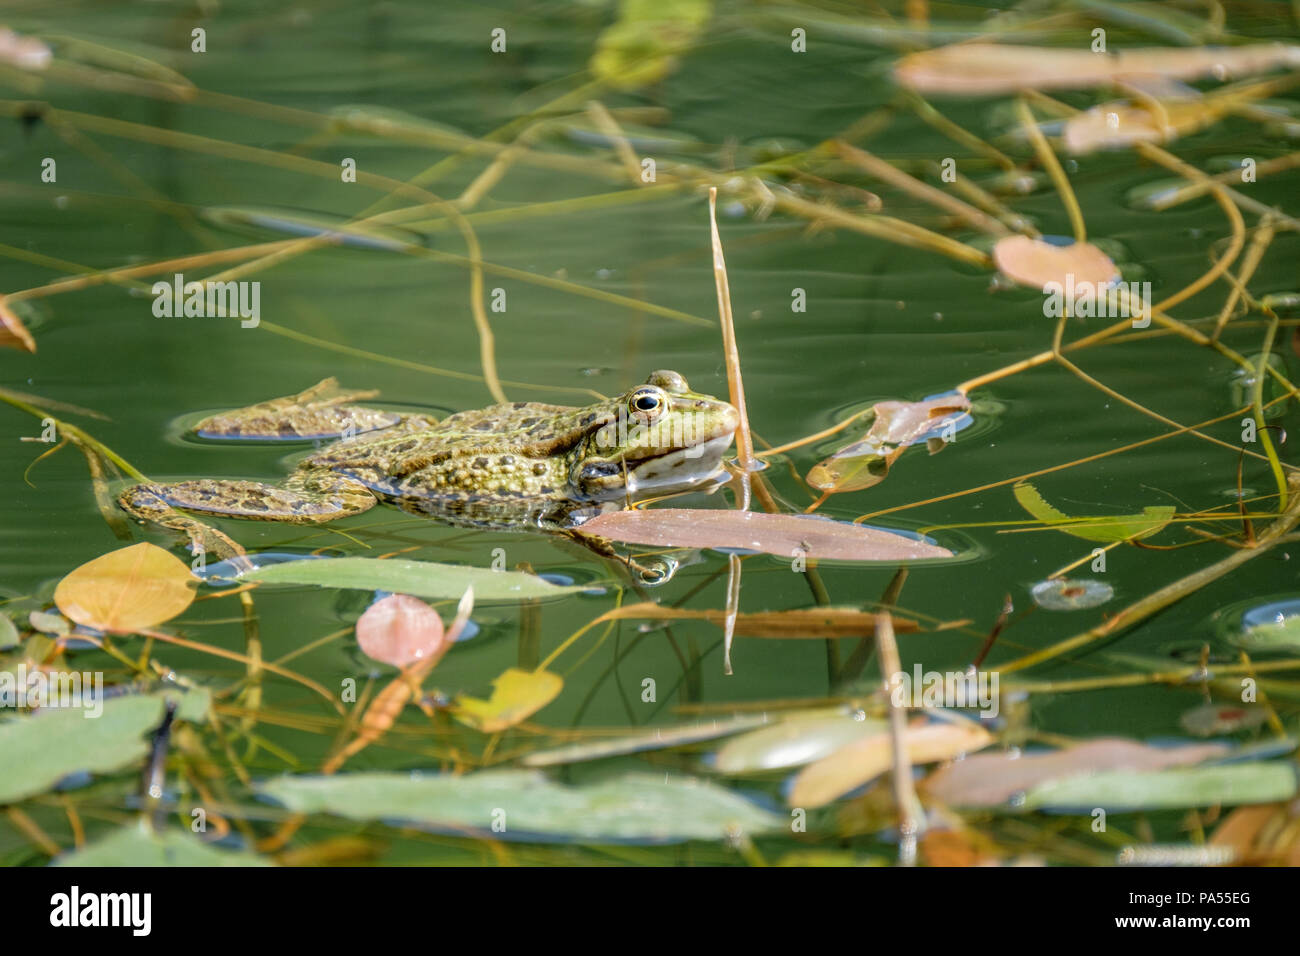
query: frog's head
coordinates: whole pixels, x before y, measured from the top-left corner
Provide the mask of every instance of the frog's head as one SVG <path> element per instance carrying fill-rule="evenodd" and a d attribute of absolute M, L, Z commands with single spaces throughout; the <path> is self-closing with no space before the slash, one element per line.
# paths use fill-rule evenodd
<path fill-rule="evenodd" d="M 570 472 L 571 483 L 582 496 L 594 500 L 635 499 L 651 493 L 662 494 L 683 491 L 717 478 L 722 457 L 731 443 L 740 417 L 733 406 L 712 396 L 694 393 L 678 372 L 664 370 L 653 372 L 643 384 L 601 406 L 603 423 L 575 449 Z"/>

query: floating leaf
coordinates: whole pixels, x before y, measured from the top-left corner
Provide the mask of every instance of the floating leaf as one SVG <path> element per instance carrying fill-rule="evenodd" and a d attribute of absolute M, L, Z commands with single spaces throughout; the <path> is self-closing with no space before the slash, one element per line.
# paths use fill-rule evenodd
<path fill-rule="evenodd" d="M 1235 862 L 1254 864 L 1274 864 L 1300 866 L 1300 833 L 1292 824 L 1292 814 L 1285 803 L 1265 803 L 1260 805 L 1239 807 L 1231 812 L 1216 829 L 1208 843 L 1211 847 L 1230 847 L 1235 853 Z"/>
<path fill-rule="evenodd" d="M 1268 721 L 1268 709 L 1261 706 L 1252 704 L 1230 705 L 1209 703 L 1189 710 L 1179 716 L 1179 725 L 1188 732 L 1196 736 L 1206 737 L 1258 727 Z"/>
<path fill-rule="evenodd" d="M 1242 97 L 1224 98 L 1207 97 L 1186 102 L 1163 100 L 1156 111 L 1145 106 L 1122 103 L 1107 103 L 1074 115 L 1066 121 L 1062 134 L 1062 141 L 1067 151 L 1074 155 L 1084 155 L 1098 150 L 1125 148 L 1141 142 L 1166 143 L 1190 134 L 1218 122 L 1235 106 L 1241 105 Z"/>
<path fill-rule="evenodd" d="M 1120 273 L 1114 262 L 1096 246 L 1086 242 L 1061 245 L 1021 235 L 1012 235 L 998 240 L 993 247 L 993 262 L 1003 274 L 1022 285 L 1045 291 L 1049 284 L 1058 284 L 1062 290 L 1091 288 L 1095 294 L 1120 278 Z"/>
<path fill-rule="evenodd" d="M 212 867 L 239 866 L 271 866 L 271 862 L 256 854 L 226 850 L 208 845 L 189 833 L 173 829 L 156 834 L 141 823 L 133 823 L 122 827 L 82 849 L 61 855 L 52 862 L 53 866 L 94 867 Z"/>
<path fill-rule="evenodd" d="M 1263 622 L 1249 626 L 1242 631 L 1233 634 L 1229 637 L 1233 643 L 1252 652 L 1293 652 L 1300 649 L 1300 614 L 1279 615 L 1279 620 Z"/>
<path fill-rule="evenodd" d="M 478 601 L 509 601 L 558 597 L 587 590 L 586 586 L 557 586 L 536 575 L 515 571 L 496 571 L 486 568 L 409 560 L 344 557 L 293 561 L 256 569 L 241 575 L 240 580 L 277 584 L 315 585 L 326 587 L 387 591 L 435 599 L 457 599 L 471 587 Z"/>
<path fill-rule="evenodd" d="M 359 820 L 392 820 L 459 832 L 467 828 L 489 832 L 497 821 L 506 827 L 492 836 L 528 840 L 578 840 L 588 842 L 679 842 L 689 840 L 723 840 L 738 831 L 750 835 L 780 830 L 789 825 L 783 817 L 760 808 L 728 790 L 694 778 L 631 774 L 579 787 L 556 785 L 537 771 L 508 769 L 463 774 L 360 773 L 328 777 L 283 776 L 262 784 L 259 790 L 297 813 L 324 812 Z"/>
<path fill-rule="evenodd" d="M 71 632 L 72 626 L 68 619 L 57 613 L 35 610 L 28 614 L 28 623 L 34 630 L 48 635 L 63 636 Z"/>
<path fill-rule="evenodd" d="M 860 637 L 875 634 L 876 617 L 874 613 L 852 608 L 816 607 L 781 611 L 765 611 L 735 614 L 733 633 L 738 636 L 779 639 L 810 639 Z M 658 620 L 706 620 L 720 627 L 726 626 L 727 612 L 719 609 L 688 609 L 643 602 L 614 609 L 601 616 L 600 620 L 643 618 Z M 894 623 L 896 633 L 910 633 L 920 631 L 919 623 L 911 619 L 896 616 Z"/>
<path fill-rule="evenodd" d="M 894 561 L 952 557 L 952 552 L 922 540 L 874 528 L 816 517 L 743 511 L 659 508 L 647 510 L 630 510 L 601 514 L 582 524 L 582 531 L 626 543 L 669 547 L 745 549 L 787 557 L 800 556 L 812 559 L 871 561 Z"/>
<path fill-rule="evenodd" d="M 156 728 L 163 719 L 165 700 L 163 695 L 140 695 L 104 700 L 101 714 L 95 718 L 96 706 L 46 708 L 37 713 L 0 722 L 0 766 L 9 769 L 0 776 L 0 805 L 11 803 L 47 791 L 67 775 L 78 772 L 107 773 L 138 763 L 148 752 L 146 734 Z M 181 698 L 181 707 L 185 708 L 188 694 Z M 205 693 L 200 703 L 210 700 Z"/>
<path fill-rule="evenodd" d="M 1159 76 L 1187 81 L 1207 76 L 1242 76 L 1300 64 L 1300 48 L 1279 44 L 1256 44 L 1228 48 L 1202 47 L 1185 49 L 1135 48 L 1099 54 L 1087 50 L 972 42 L 925 50 L 902 57 L 894 71 L 896 82 L 925 94 L 988 96 L 1011 94 L 1021 90 L 1079 89 L 1112 84 L 1123 78 Z"/>
<path fill-rule="evenodd" d="M 7 615 L 0 613 L 0 651 L 12 649 L 20 643 L 21 639 L 14 623 Z"/>
<path fill-rule="evenodd" d="M 22 36 L 7 28 L 0 28 L 0 63 L 7 64 L 25 70 L 43 70 L 49 65 L 53 53 L 46 44 L 34 38 Z"/>
<path fill-rule="evenodd" d="M 876 403 L 869 412 L 873 423 L 865 437 L 848 445 L 810 469 L 807 478 L 809 485 L 820 490 L 841 493 L 868 488 L 884 480 L 890 467 L 909 445 L 943 435 L 949 430 L 953 433 L 969 424 L 969 399 L 963 394 L 955 392 L 918 402 L 885 401 Z"/>
<path fill-rule="evenodd" d="M 677 56 L 689 49 L 712 14 L 712 0 L 621 0 L 618 20 L 599 35 L 589 68 L 596 79 L 627 89 L 658 82 L 674 69 Z"/>
<path fill-rule="evenodd" d="M 795 778 L 788 797 L 789 806 L 811 808 L 823 806 L 856 789 L 890 769 L 893 761 L 893 746 L 890 732 L 883 731 L 849 744 L 804 768 Z M 973 722 L 963 720 L 954 722 L 938 721 L 906 727 L 904 742 L 913 765 L 940 761 L 981 749 L 993 742 L 993 735 Z"/>
<path fill-rule="evenodd" d="M 676 747 L 738 733 L 766 724 L 770 719 L 765 715 L 752 715 L 694 725 L 657 727 L 642 732 L 609 739 L 595 740 L 530 754 L 521 761 L 525 766 L 538 767 L 581 762 L 628 754 Z"/>
<path fill-rule="evenodd" d="M 556 674 L 543 670 L 532 671 L 510 668 L 493 681 L 493 693 L 488 700 L 462 696 L 456 699 L 456 718 L 485 733 L 497 733 L 519 723 L 551 702 L 562 690 L 564 680 Z"/>
<path fill-rule="evenodd" d="M 1045 753 L 994 753 L 973 755 L 933 773 L 921 784 L 925 795 L 951 806 L 962 807 L 990 807 L 1007 805 L 1016 796 L 1039 784 L 1061 778 L 1113 770 L 1147 771 L 1197 763 L 1226 755 L 1231 749 L 1221 744 L 1201 744 L 1171 747 L 1158 747 L 1120 738 L 1104 738 Z"/>
<path fill-rule="evenodd" d="M 117 550 L 87 562 L 63 578 L 55 589 L 54 600 L 62 613 L 78 624 L 109 633 L 133 633 L 167 621 L 184 611 L 194 601 L 196 580 L 187 565 L 166 551 L 150 543 L 145 542 Z"/>
<path fill-rule="evenodd" d="M 1107 543 L 1145 538 L 1154 535 L 1164 528 L 1175 514 L 1175 506 L 1147 506 L 1141 515 L 1106 516 L 1074 518 L 1065 514 L 1046 502 L 1033 485 L 1027 482 L 1018 482 L 1013 489 L 1014 495 L 1023 508 L 1036 518 L 1060 531 L 1088 541 Z"/>
<path fill-rule="evenodd" d="M 1046 809 L 1062 811 L 1084 811 L 1100 806 L 1112 811 L 1174 809 L 1226 804 L 1231 805 L 1262 803 L 1291 799 L 1297 791 L 1296 769 L 1286 762 L 1255 762 L 1249 763 L 1173 769 L 1151 772 L 1114 770 L 1046 782 L 1030 790 L 1025 796 L 1023 806 L 1030 809 Z"/>
<path fill-rule="evenodd" d="M 444 628 L 440 615 L 424 602 L 405 594 L 392 594 L 372 604 L 361 616 L 355 625 L 357 638 L 362 651 L 372 659 L 398 667 L 404 667 L 438 652 L 444 641 Z"/>
<path fill-rule="evenodd" d="M 1114 589 L 1107 583 L 1093 579 L 1054 578 L 1035 583 L 1031 589 L 1031 595 L 1038 606 L 1048 610 L 1069 611 L 1099 606 L 1111 600 L 1114 595 Z"/>
<path fill-rule="evenodd" d="M 937 867 L 968 867 L 995 864 L 998 860 L 997 850 L 988 839 L 967 828 L 954 829 L 927 829 L 918 841 L 918 850 L 928 866 Z"/>
<path fill-rule="evenodd" d="M 878 735 L 887 729 L 887 722 L 877 719 L 859 719 L 856 714 L 840 711 L 832 714 L 823 713 L 792 717 L 772 726 L 747 733 L 728 742 L 716 753 L 713 765 L 721 773 L 736 774 L 804 765 L 828 756 L 850 743 Z"/>
<path fill-rule="evenodd" d="M 6 301 L 4 297 L 0 297 L 0 347 L 7 347 L 34 353 L 36 348 L 34 339 L 14 310 Z"/>

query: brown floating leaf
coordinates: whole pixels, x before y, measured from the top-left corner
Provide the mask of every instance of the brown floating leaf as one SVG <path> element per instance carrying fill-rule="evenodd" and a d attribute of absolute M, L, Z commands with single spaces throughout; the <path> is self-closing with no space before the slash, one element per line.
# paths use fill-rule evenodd
<path fill-rule="evenodd" d="M 392 594 L 374 603 L 361 615 L 356 624 L 356 635 L 362 651 L 374 660 L 399 667 L 414 663 L 439 651 L 444 641 L 444 628 L 440 616 L 425 602 L 406 594 Z"/>
<path fill-rule="evenodd" d="M 892 744 L 889 732 L 885 731 L 851 744 L 808 766 L 796 776 L 788 797 L 789 806 L 809 808 L 824 806 L 887 771 L 892 766 Z M 914 764 L 936 762 L 981 749 L 994 741 L 993 735 L 979 725 L 969 721 L 951 722 L 936 721 L 907 727 L 904 739 L 910 761 Z"/>
<path fill-rule="evenodd" d="M 0 347 L 9 347 L 34 353 L 36 349 L 35 341 L 22 322 L 3 297 L 0 297 Z"/>
<path fill-rule="evenodd" d="M 1122 78 L 1156 76 L 1187 81 L 1212 75 L 1221 80 L 1229 75 L 1238 77 L 1300 64 L 1300 47 L 1278 44 L 1260 44 L 1227 48 L 1138 48 L 1109 53 L 1097 53 L 1084 49 L 1067 49 L 974 42 L 940 47 L 903 56 L 894 69 L 896 82 L 922 93 L 985 96 L 1011 94 L 1023 89 L 1079 89 L 1114 83 Z"/>
<path fill-rule="evenodd" d="M 160 624 L 183 612 L 194 601 L 196 580 L 187 565 L 161 548 L 146 542 L 116 550 L 87 562 L 64 577 L 55 589 L 54 600 L 61 612 L 76 623 L 109 633 L 131 633 Z"/>
<path fill-rule="evenodd" d="M 1058 283 L 1062 287 L 1081 287 L 1087 284 L 1097 290 L 1117 280 L 1121 274 L 1113 261 L 1097 247 L 1089 243 L 1074 243 L 1062 246 L 1020 235 L 1002 238 L 993 246 L 993 258 L 998 270 L 1019 284 L 1042 290 L 1050 283 Z"/>
<path fill-rule="evenodd" d="M 868 636 L 874 633 L 877 614 L 847 607 L 818 607 L 736 614 L 734 633 L 741 636 L 761 638 L 803 638 L 812 639 Z M 601 620 L 645 618 L 652 619 L 704 619 L 722 628 L 726 615 L 726 611 L 715 609 L 693 609 L 673 608 L 651 603 L 639 603 L 620 608 L 602 615 Z M 901 617 L 894 617 L 895 631 L 913 634 L 921 629 L 917 621 Z"/>
<path fill-rule="evenodd" d="M 752 550 L 785 557 L 802 556 L 811 559 L 890 561 L 952 557 L 952 552 L 927 542 L 869 527 L 815 517 L 726 510 L 662 509 L 604 513 L 582 524 L 582 532 L 632 544 L 693 548 L 730 548 Z"/>
<path fill-rule="evenodd" d="M 820 490 L 839 493 L 865 489 L 884 480 L 889 468 L 905 449 L 926 434 L 954 423 L 971 408 L 969 399 L 964 394 L 955 393 L 917 402 L 884 401 L 874 404 L 872 424 L 866 436 L 843 448 L 810 469 L 807 478 L 809 485 Z"/>
<path fill-rule="evenodd" d="M 1016 795 L 1046 781 L 1112 770 L 1155 770 L 1198 763 L 1227 753 L 1230 748 L 1221 744 L 1201 744 L 1161 748 L 1119 738 L 1104 738 L 1047 753 L 1015 756 L 1007 753 L 984 754 L 971 757 L 932 773 L 921 785 L 923 793 L 946 804 L 963 807 L 988 807 L 1005 805 Z"/>
<path fill-rule="evenodd" d="M 918 848 L 927 865 L 934 867 L 968 867 L 994 864 L 999 858 L 996 848 L 990 845 L 990 841 L 970 829 L 928 829 L 920 839 Z"/>

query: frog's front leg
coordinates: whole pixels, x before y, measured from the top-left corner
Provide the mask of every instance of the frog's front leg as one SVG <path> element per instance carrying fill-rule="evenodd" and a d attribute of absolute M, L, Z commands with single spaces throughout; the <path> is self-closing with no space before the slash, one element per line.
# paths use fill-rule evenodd
<path fill-rule="evenodd" d="M 215 439 L 321 439 L 352 435 L 392 426 L 402 420 L 400 415 L 348 403 L 375 397 L 378 391 L 342 390 L 334 378 L 327 379 L 295 395 L 278 398 L 211 416 L 198 423 L 193 430 L 201 437 Z"/>
<path fill-rule="evenodd" d="M 137 519 L 183 533 L 207 552 L 228 558 L 243 554 L 242 550 L 222 534 L 181 513 L 179 509 L 203 515 L 307 524 L 323 523 L 366 511 L 377 503 L 375 496 L 361 483 L 329 472 L 306 472 L 292 476 L 282 486 L 243 480 L 192 480 L 170 483 L 144 483 L 126 489 L 118 498 L 120 507 Z"/>
<path fill-rule="evenodd" d="M 671 568 L 663 562 L 656 561 L 649 564 L 645 564 L 633 557 L 619 551 L 612 540 L 605 537 L 583 532 L 577 528 L 570 528 L 560 532 L 566 537 L 584 546 L 596 554 L 613 560 L 623 564 L 639 583 L 651 585 L 661 584 L 672 576 Z"/>

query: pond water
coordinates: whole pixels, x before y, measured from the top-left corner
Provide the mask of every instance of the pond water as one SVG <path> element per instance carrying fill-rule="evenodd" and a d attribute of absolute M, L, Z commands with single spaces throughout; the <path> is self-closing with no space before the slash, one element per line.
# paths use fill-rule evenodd
<path fill-rule="evenodd" d="M 820 8 L 691 4 L 710 16 L 660 79 L 630 89 L 591 87 L 587 61 L 618 8 L 595 0 L 442 8 L 414 2 L 263 4 L 234 0 L 202 20 L 169 5 L 70 3 L 12 9 L 10 27 L 53 44 L 61 71 L 44 78 L 5 68 L 7 115 L 25 100 L 56 110 L 37 120 L 6 119 L 0 146 L 0 290 L 31 289 L 86 269 L 114 269 L 288 238 L 292 222 L 353 218 L 454 152 L 419 140 L 420 120 L 487 144 L 513 139 L 526 117 L 580 120 L 587 134 L 537 128 L 533 149 L 572 163 L 514 162 L 467 213 L 488 268 L 482 293 L 507 398 L 575 405 L 624 391 L 657 368 L 677 369 L 700 393 L 728 394 L 703 187 L 662 185 L 641 197 L 582 109 L 596 99 L 628 125 L 691 142 L 632 141 L 669 181 L 687 164 L 724 188 L 719 215 L 751 425 L 761 449 L 817 433 L 880 400 L 918 401 L 1051 348 L 1055 325 L 1036 290 L 993 283 L 994 270 L 778 210 L 769 214 L 724 184 L 766 151 L 798 153 L 840 136 L 942 188 L 928 166 L 953 156 L 974 181 L 988 182 L 997 165 L 920 118 L 888 74 L 904 47 L 843 27 Z M 286 258 L 257 270 L 261 321 L 155 316 L 149 277 L 30 300 L 24 311 L 39 351 L 0 350 L 0 386 L 102 415 L 57 411 L 151 478 L 280 478 L 311 445 L 202 442 L 184 432 L 201 415 L 296 392 L 326 377 L 381 393 L 384 404 L 439 414 L 488 406 L 463 235 L 434 206 L 398 235 L 436 253 L 412 256 L 360 242 Z M 873 488 L 829 496 L 816 513 L 932 535 L 960 558 L 912 567 L 896 608 L 928 629 L 898 636 L 903 671 L 961 672 L 978 656 L 1008 597 L 1014 609 L 984 662 L 989 670 L 1074 635 L 1161 587 L 1233 553 L 1221 543 L 1158 551 L 1122 544 L 1107 552 L 1104 574 L 1089 568 L 1095 543 L 1034 524 L 1007 485 L 963 493 L 1153 438 L 1172 427 L 1124 403 L 1126 397 L 1182 426 L 1226 416 L 1241 404 L 1238 367 L 1218 352 L 1154 330 L 1073 354 L 1093 384 L 1050 362 L 972 390 L 973 423 L 937 455 L 913 446 Z M 859 642 L 737 637 L 724 674 L 722 630 L 708 621 L 621 621 L 593 628 L 551 666 L 565 681 L 556 700 L 500 739 L 411 708 L 391 737 L 351 759 L 348 771 L 502 767 L 533 750 L 639 728 L 867 697 L 879 686 L 876 659 L 834 679 Z M 473 612 L 477 633 L 447 654 L 425 687 L 483 697 L 508 667 L 532 667 L 613 603 L 627 581 L 614 565 L 550 535 L 450 528 L 385 506 L 321 528 L 223 520 L 218 526 L 250 551 L 401 557 L 487 567 L 502 548 L 506 564 L 595 585 L 596 591 L 532 606 L 484 601 Z M 36 464 L 40 421 L 0 405 L 0 589 L 48 605 L 54 583 L 80 564 L 122 545 L 97 509 L 84 458 L 71 446 Z M 1127 149 L 1063 160 L 1089 234 L 1158 301 L 1194 282 L 1224 250 L 1231 228 L 1222 208 L 1206 195 L 1161 213 L 1135 206 L 1132 191 L 1173 175 Z M 1067 515 L 1130 515 L 1168 505 L 1181 516 L 1235 501 L 1242 425 L 1233 417 L 1204 428 L 1225 446 L 1185 434 L 1033 478 L 1042 497 Z M 1055 682 L 1189 666 L 1207 643 L 1213 659 L 1236 662 L 1238 651 L 1212 624 L 1221 606 L 1295 594 L 1298 549 L 1285 543 L 1118 636 L 1014 677 Z M 262 654 L 333 690 L 349 678 L 381 687 L 394 672 L 362 656 L 350 630 L 370 592 L 281 586 L 254 592 Z M 1182 737 L 1178 716 L 1204 701 L 1200 687 L 1140 683 L 1075 693 L 1041 688 L 1002 709 L 1022 741 Z M 337 714 L 302 685 L 267 676 L 258 715 L 245 697 L 218 695 L 227 728 L 249 720 L 233 748 L 254 778 L 316 770 L 347 735 Z M 924 201 L 826 160 L 806 174 L 771 169 L 771 187 L 862 217 L 878 191 L 886 214 L 989 249 L 991 242 Z M 551 777 L 575 786 L 632 770 L 709 778 L 783 815 L 782 774 L 710 776 L 703 744 L 558 768 Z M 362 831 L 383 862 L 492 861 L 481 840 L 314 816 L 294 845 Z M 822 846 L 893 858 L 889 826 L 847 800 L 802 832 L 762 837 L 765 858 Z M 1200 170 L 1283 155 L 1294 147 L 1254 117 L 1229 117 L 1168 147 Z M 719 840 L 641 849 L 510 844 L 522 862 L 742 862 L 745 856 Z M 185 819 L 200 754 L 219 765 L 214 797 L 233 818 L 264 815 L 209 729 L 203 742 L 178 740 L 168 787 Z M 741 612 L 814 607 L 817 587 L 785 557 L 755 555 L 742 562 Z M 706 549 L 643 599 L 697 609 L 725 607 L 728 557 Z M 933 98 L 947 118 L 1036 170 L 1031 146 L 1008 136 L 1007 97 Z M 243 653 L 248 635 L 235 597 L 199 601 L 165 628 L 191 640 Z M 763 475 L 789 512 L 816 500 L 798 476 L 866 430 L 853 429 L 779 455 Z M 873 608 L 895 575 L 895 564 L 825 563 L 817 572 L 830 604 Z M 122 771 L 72 793 L 93 836 L 133 817 L 137 775 Z M 1081 559 L 1071 577 L 1102 577 L 1115 596 L 1099 607 L 1035 608 L 1032 587 Z M 243 678 L 241 663 L 156 643 L 156 660 L 218 693 Z M 1049 237 L 1073 232 L 1060 197 L 1041 173 L 1036 190 L 1002 200 Z M 1296 289 L 1294 236 L 1280 231 L 1248 286 L 1255 297 Z M 61 34 L 166 65 L 203 91 L 185 101 L 97 48 L 58 47 Z M 474 185 L 492 158 L 469 154 L 424 180 L 430 193 L 453 200 Z M 1230 289 L 1219 281 L 1169 311 L 1208 333 Z M 1246 41 L 1295 36 L 1295 22 L 1274 23 L 1229 4 L 1233 35 Z M 410 129 L 394 136 L 326 126 L 320 118 L 350 106 Z M 1277 507 L 1268 463 L 1247 456 L 1241 480 L 1257 514 Z M 1230 324 L 1221 341 L 1254 361 L 1268 327 L 1257 311 Z M 0 858 L 15 864 L 45 859 L 18 830 L 0 828 Z M 1295 197 L 1286 173 L 1241 188 L 1267 207 Z M 38 798 L 30 810 L 60 845 L 71 844 L 63 812 Z M 979 7 L 944 5 L 950 29 L 973 35 L 985 17 Z M 1291 324 L 1281 324 L 1273 367 L 1295 374 Z M 1112 44 L 1165 44 L 1142 29 L 1107 23 Z M 1085 48 L 1093 22 L 1082 18 L 1050 41 Z M 1280 678 L 1273 704 L 1292 729 L 1297 697 Z M 79 650 L 73 662 L 127 679 L 114 661 Z M 1196 542 L 1177 518 L 1147 544 Z M 1067 342 L 1111 324 L 1087 317 L 1066 323 Z M 1148 820 L 1166 840 L 1179 838 L 1178 812 Z M 1117 838 L 1088 842 L 1091 863 L 1113 856 Z M 164 532 L 134 528 L 134 534 L 188 557 Z M 167 269 L 202 279 L 236 263 Z M 1086 108 L 1103 94 L 1065 91 L 1058 99 Z M 807 52 L 790 49 L 801 16 L 809 20 Z M 92 69 L 123 77 L 120 87 L 88 78 Z M 206 51 L 190 52 L 194 27 L 205 29 Z M 45 158 L 57 161 L 56 182 L 40 179 Z M 893 103 L 874 133 L 863 119 Z M 490 50 L 496 28 L 506 30 L 506 52 Z M 722 507 L 722 494 L 682 506 Z M 1233 521 L 1197 527 L 1237 534 Z M 1273 425 L 1295 426 L 1290 404 Z M 338 172 L 352 158 L 358 182 Z"/>

